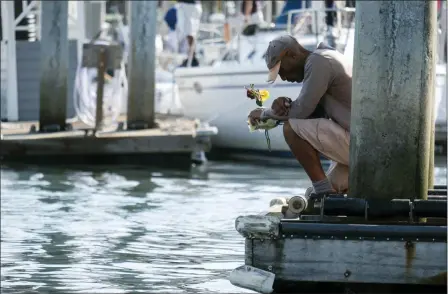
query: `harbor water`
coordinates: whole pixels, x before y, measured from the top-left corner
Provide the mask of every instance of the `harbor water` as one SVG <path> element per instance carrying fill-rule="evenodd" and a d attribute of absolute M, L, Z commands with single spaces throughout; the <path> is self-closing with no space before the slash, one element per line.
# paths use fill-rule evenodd
<path fill-rule="evenodd" d="M 303 192 L 311 184 L 301 168 L 268 167 L 234 162 L 209 162 L 206 166 L 194 167 L 188 171 L 173 171 L 126 166 L 72 167 L 1 166 L 1 293 L 249 293 L 254 292 L 232 286 L 227 279 L 230 271 L 244 262 L 244 239 L 235 231 L 234 220 L 239 215 L 259 212 L 267 208 L 270 200 L 277 196 L 290 196 Z M 435 171 L 436 184 L 446 184 L 446 157 L 437 160 Z"/>

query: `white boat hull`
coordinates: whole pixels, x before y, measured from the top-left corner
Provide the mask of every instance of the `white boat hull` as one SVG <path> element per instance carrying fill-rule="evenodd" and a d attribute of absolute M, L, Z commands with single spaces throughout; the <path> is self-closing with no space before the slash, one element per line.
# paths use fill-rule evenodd
<path fill-rule="evenodd" d="M 253 82 L 257 88 L 264 88 L 270 91 L 271 97 L 266 103 L 267 107 L 271 105 L 273 98 L 281 96 L 285 96 L 294 99 L 300 93 L 301 85 L 278 81 L 272 86 L 266 83 L 267 71 L 263 64 L 237 64 L 229 65 L 225 64 L 216 68 L 211 67 L 181 69 L 176 75 L 176 80 L 179 87 L 180 97 L 184 114 L 189 117 L 193 117 L 210 123 L 218 128 L 219 134 L 213 138 L 212 142 L 214 147 L 247 150 L 269 151 L 264 132 L 257 131 L 250 134 L 247 124 L 247 116 L 250 111 L 257 107 L 254 101 L 247 99 L 244 87 Z M 446 78 L 442 65 L 438 70 L 436 89 L 436 110 L 437 114 L 436 123 L 438 137 L 443 136 L 443 129 L 446 137 L 446 91 L 445 82 Z M 269 131 L 271 151 L 290 151 L 283 138 L 282 126 Z"/>
<path fill-rule="evenodd" d="M 176 69 L 175 75 L 184 114 L 210 123 L 218 128 L 219 134 L 213 137 L 213 147 L 240 149 L 256 151 L 269 151 L 264 132 L 258 132 L 250 133 L 247 124 L 247 117 L 249 112 L 257 107 L 254 101 L 247 99 L 244 87 L 254 83 L 257 88 L 270 90 L 271 98 L 266 102 L 266 106 L 270 106 L 274 98 L 285 96 L 294 99 L 298 96 L 301 90 L 301 85 L 284 82 L 279 80 L 272 86 L 266 83 L 268 71 L 265 64 L 264 55 L 270 41 L 279 35 L 287 32 L 281 31 L 264 31 L 251 36 L 245 36 L 235 37 L 228 45 L 228 50 L 220 60 L 209 66 Z M 436 138 L 446 141 L 446 65 L 437 65 L 436 74 Z M 352 63 L 353 58 L 355 30 L 354 25 L 347 28 L 341 28 L 336 46 Z M 290 151 L 284 139 L 281 126 L 269 131 L 272 151 Z M 324 41 L 324 35 L 299 34 L 297 37 L 302 46 L 312 51 L 320 41 Z"/>

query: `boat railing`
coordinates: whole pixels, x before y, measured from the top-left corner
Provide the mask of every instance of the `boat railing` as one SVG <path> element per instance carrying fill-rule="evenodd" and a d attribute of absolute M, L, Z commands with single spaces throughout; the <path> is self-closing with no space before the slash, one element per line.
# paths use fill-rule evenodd
<path fill-rule="evenodd" d="M 316 46 L 320 40 L 326 40 L 330 45 L 336 47 L 339 51 L 344 51 L 348 41 L 349 28 L 354 28 L 354 16 L 355 8 L 312 8 L 310 9 L 301 9 L 291 10 L 287 12 L 287 19 L 288 19 L 286 31 L 293 36 L 312 34 L 316 36 Z M 225 49 L 217 60 L 221 61 L 226 60 L 234 60 L 240 62 L 242 61 L 241 50 L 241 33 L 237 33 L 230 41 L 225 44 Z M 325 21 L 324 17 L 326 12 L 335 12 L 336 14 L 334 29 L 336 30 L 336 33 L 326 34 L 326 30 L 327 26 L 321 24 Z M 252 51 L 256 50 L 256 40 L 252 40 L 250 44 L 254 47 Z M 295 15 L 299 16 L 296 18 L 292 17 Z"/>
<path fill-rule="evenodd" d="M 199 36 L 204 35 L 208 35 L 215 38 L 222 38 L 223 36 L 223 30 L 224 24 L 220 23 L 201 23 L 199 27 Z M 205 39 L 207 38 L 206 36 Z"/>
<path fill-rule="evenodd" d="M 295 36 L 303 34 L 314 35 L 318 44 L 322 38 L 329 43 L 329 45 L 336 47 L 336 41 L 349 33 L 349 29 L 354 29 L 354 17 L 356 10 L 355 8 L 345 7 L 337 7 L 333 8 L 308 8 L 291 10 L 287 12 L 287 33 Z M 333 25 L 327 25 L 324 18 L 329 16 L 326 14 L 331 13 L 335 13 L 335 20 L 333 21 Z M 347 43 L 343 41 L 342 48 L 337 49 L 343 50 Z"/>
<path fill-rule="evenodd" d="M 201 23 L 199 29 L 196 46 L 195 50 L 199 49 L 199 50 L 203 51 L 213 47 L 217 50 L 222 50 L 226 47 L 226 43 L 224 35 L 224 24 L 220 23 Z M 164 51 L 158 54 L 157 58 L 161 67 L 171 72 L 184 60 L 190 57 L 185 53 Z"/>
<path fill-rule="evenodd" d="M 325 40 L 331 46 L 335 46 L 339 51 L 344 51 L 348 41 L 350 29 L 354 29 L 354 18 L 355 8 L 344 7 L 338 8 L 311 8 L 291 10 L 287 12 L 287 19 L 286 32 L 292 35 L 300 37 L 300 35 L 314 35 L 316 39 L 316 45 L 321 41 Z M 234 34 L 230 34 L 232 38 L 226 38 L 225 27 L 225 23 L 209 23 L 207 24 L 201 24 L 197 42 L 197 48 L 203 48 L 205 52 L 212 49 L 220 53 L 212 60 L 220 61 L 227 60 L 225 61 L 233 60 L 241 62 L 243 57 L 239 53 L 241 50 L 241 41 L 242 35 L 240 31 Z M 336 16 L 333 27 L 334 32 L 328 34 L 328 27 L 325 23 L 325 17 L 327 12 L 334 12 Z M 252 40 L 250 44 L 256 48 L 256 40 Z"/>
<path fill-rule="evenodd" d="M 315 25 L 315 32 L 319 32 L 319 14 L 330 12 L 336 12 L 336 23 L 334 27 L 340 30 L 343 26 L 342 21 L 343 17 L 347 21 L 352 22 L 354 19 L 354 14 L 357 9 L 349 7 L 344 7 L 340 8 L 336 7 L 337 8 L 308 8 L 289 10 L 287 13 L 287 32 L 292 35 L 293 31 L 298 29 L 292 27 L 302 24 L 298 21 L 303 17 L 313 17 L 313 25 Z M 293 15 L 299 15 L 296 19 L 297 23 L 294 26 L 293 22 Z"/>

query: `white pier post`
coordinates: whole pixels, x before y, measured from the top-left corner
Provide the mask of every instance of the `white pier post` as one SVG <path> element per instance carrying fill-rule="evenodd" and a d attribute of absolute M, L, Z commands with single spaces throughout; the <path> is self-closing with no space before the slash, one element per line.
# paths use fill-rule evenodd
<path fill-rule="evenodd" d="M 83 45 L 86 41 L 86 32 L 85 11 L 85 1 L 76 1 L 76 5 L 77 5 L 76 9 L 77 15 L 76 22 L 77 20 L 77 48 L 78 62 L 81 62 L 82 57 Z"/>
<path fill-rule="evenodd" d="M 154 105 L 155 85 L 155 70 L 156 58 L 155 41 L 157 30 L 157 1 L 130 1 L 131 10 L 130 29 L 129 72 L 129 86 L 127 116 L 127 125 L 128 129 L 141 129 L 154 127 L 155 121 Z"/>
<path fill-rule="evenodd" d="M 14 1 L 1 1 L 2 30 L 2 34 L 6 50 L 6 99 L 7 117 L 8 121 L 16 121 L 19 119 L 18 102 L 17 74 L 16 53 L 15 23 L 15 16 Z"/>
<path fill-rule="evenodd" d="M 104 1 L 85 1 L 83 7 L 84 5 L 84 10 L 85 33 L 85 37 L 89 40 L 93 39 L 100 31 L 105 20 L 105 5 Z"/>

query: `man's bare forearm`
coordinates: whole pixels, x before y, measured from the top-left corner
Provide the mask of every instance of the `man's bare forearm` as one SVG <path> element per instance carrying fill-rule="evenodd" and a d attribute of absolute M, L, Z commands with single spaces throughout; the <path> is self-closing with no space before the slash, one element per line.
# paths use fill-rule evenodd
<path fill-rule="evenodd" d="M 265 108 L 261 114 L 260 119 L 262 120 L 266 120 L 270 118 L 273 119 L 282 121 L 286 121 L 288 120 L 288 116 L 279 116 L 275 114 L 271 108 Z"/>

